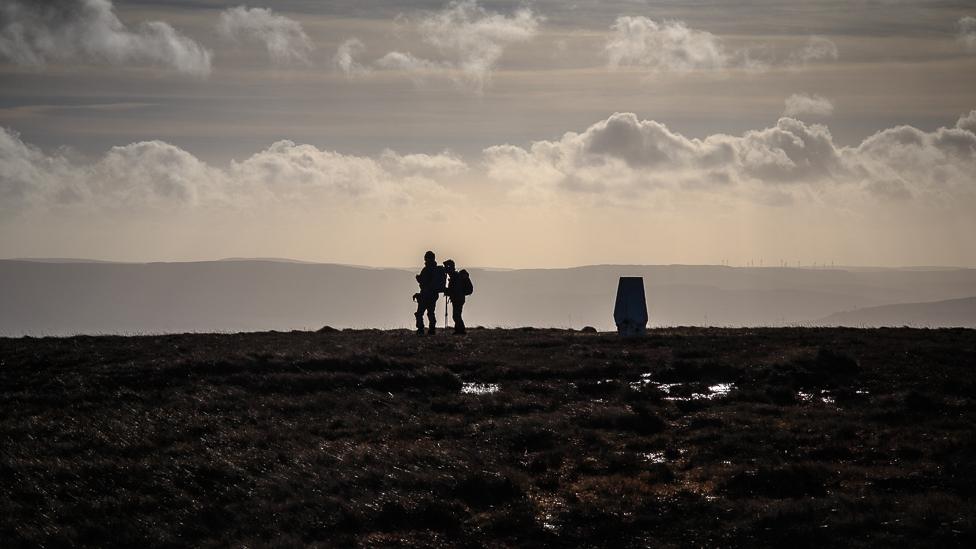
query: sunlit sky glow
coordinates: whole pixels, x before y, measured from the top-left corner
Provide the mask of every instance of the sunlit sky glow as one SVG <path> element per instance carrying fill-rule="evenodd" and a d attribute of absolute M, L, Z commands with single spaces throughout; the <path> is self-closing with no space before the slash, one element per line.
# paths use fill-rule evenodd
<path fill-rule="evenodd" d="M 544 267 L 605 263 L 694 263 L 976 266 L 976 6 L 969 2 L 726 0 L 707 1 L 361 2 L 282 1 L 244 4 L 216 1 L 0 0 L 0 257 L 78 257 L 130 261 L 174 261 L 242 257 L 273 257 L 382 266 L 414 266 L 425 249 L 436 249 L 469 266 Z"/>

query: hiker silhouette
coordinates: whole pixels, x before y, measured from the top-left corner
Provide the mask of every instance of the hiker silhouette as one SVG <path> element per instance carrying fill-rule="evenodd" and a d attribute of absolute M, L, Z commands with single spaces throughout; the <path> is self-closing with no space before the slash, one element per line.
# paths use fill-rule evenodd
<path fill-rule="evenodd" d="M 428 334 L 433 336 L 436 331 L 436 315 L 435 311 L 439 294 L 445 290 L 446 274 L 444 267 L 438 265 L 433 251 L 427 251 L 424 256 L 425 265 L 416 278 L 421 290 L 413 296 L 418 305 L 415 315 L 418 335 L 424 335 L 424 324 L 423 319 L 425 312 L 429 323 Z"/>
<path fill-rule="evenodd" d="M 473 292 L 473 287 L 468 272 L 464 270 L 457 271 L 454 260 L 449 259 L 444 262 L 444 269 L 450 278 L 447 288 L 444 293 L 446 297 L 450 300 L 452 307 L 452 316 L 454 323 L 454 335 L 462 335 L 466 333 L 465 326 L 462 316 L 464 304 L 467 296 Z"/>

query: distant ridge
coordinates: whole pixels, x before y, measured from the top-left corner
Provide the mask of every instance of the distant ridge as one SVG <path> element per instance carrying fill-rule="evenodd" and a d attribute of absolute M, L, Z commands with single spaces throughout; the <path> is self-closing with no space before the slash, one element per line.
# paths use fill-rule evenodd
<path fill-rule="evenodd" d="M 706 268 L 713 269 L 771 271 L 830 271 L 862 273 L 902 271 L 907 272 L 927 272 L 976 270 L 976 267 L 926 265 L 882 267 L 878 266 L 841 265 L 827 267 L 822 265 L 769 265 L 761 266 L 675 263 L 597 263 L 593 264 L 546 267 L 502 267 L 466 265 L 465 268 L 493 272 L 522 271 L 555 271 L 597 268 L 639 269 L 664 267 L 675 268 Z M 235 256 L 215 259 L 131 261 L 107 260 L 80 258 L 32 257 L 0 258 L 0 261 L 17 261 L 43 263 L 87 263 L 140 265 L 162 263 L 169 264 L 225 262 L 269 262 L 308 265 L 332 265 L 364 269 L 414 270 L 414 266 L 381 266 L 325 261 L 316 261 L 277 257 L 251 257 Z M 415 269 L 420 269 L 420 261 Z"/>
<path fill-rule="evenodd" d="M 412 328 L 414 320 L 417 265 L 404 268 L 378 268 L 276 260 L 232 259 L 217 261 L 133 263 L 40 260 L 0 261 L 0 336 L 130 333 L 153 333 L 317 329 L 325 325 L 341 328 Z M 874 318 L 834 317 L 834 313 L 900 304 L 917 304 L 976 297 L 976 269 L 847 271 L 839 269 L 667 265 L 655 266 L 588 266 L 572 268 L 489 270 L 467 266 L 477 289 L 468 304 L 471 326 L 595 327 L 601 330 L 613 330 L 612 309 L 619 276 L 643 276 L 651 326 L 799 326 L 835 324 L 943 327 L 976 325 L 976 309 L 969 307 L 936 309 L 929 315 L 895 309 L 895 315 Z"/>
<path fill-rule="evenodd" d="M 950 327 L 976 328 L 976 297 L 929 302 L 884 305 L 834 313 L 822 319 L 815 324 L 834 326 L 869 327 L 889 326 Z"/>
<path fill-rule="evenodd" d="M 309 261 L 286 258 L 268 257 L 229 257 L 215 260 L 221 262 L 232 262 L 255 261 L 290 263 L 301 264 L 322 264 L 319 262 Z"/>
<path fill-rule="evenodd" d="M 113 264 L 125 264 L 129 262 L 102 260 L 75 258 L 12 258 L 6 261 L 17 261 L 43 263 L 63 263 L 67 264 L 86 263 Z"/>

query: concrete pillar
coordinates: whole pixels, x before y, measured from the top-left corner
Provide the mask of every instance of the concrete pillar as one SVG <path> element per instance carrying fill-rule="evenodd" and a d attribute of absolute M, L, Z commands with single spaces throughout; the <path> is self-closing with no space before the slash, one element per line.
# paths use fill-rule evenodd
<path fill-rule="evenodd" d="M 619 277 L 614 314 L 614 319 L 620 335 L 627 337 L 645 335 L 648 318 L 644 286 L 642 277 Z"/>

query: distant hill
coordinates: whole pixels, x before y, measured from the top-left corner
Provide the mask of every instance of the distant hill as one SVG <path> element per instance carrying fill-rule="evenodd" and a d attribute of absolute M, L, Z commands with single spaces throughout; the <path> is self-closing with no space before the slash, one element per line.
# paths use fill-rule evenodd
<path fill-rule="evenodd" d="M 931 302 L 899 304 L 873 307 L 835 313 L 822 319 L 819 323 L 829 326 L 872 327 L 885 326 L 904 326 L 927 327 L 931 326 L 976 328 L 976 296 L 967 298 Z"/>
<path fill-rule="evenodd" d="M 0 335 L 111 334 L 316 329 L 326 324 L 339 328 L 412 328 L 415 305 L 409 297 L 416 291 L 415 270 L 363 267 L 270 260 L 241 260 L 171 263 L 121 263 L 0 260 Z M 676 265 L 646 266 L 601 265 L 561 269 L 522 269 L 502 270 L 469 268 L 476 289 L 465 310 L 469 326 L 514 327 L 523 326 L 613 329 L 612 313 L 618 276 L 644 276 L 651 325 L 774 326 L 826 324 L 835 312 L 898 304 L 940 301 L 976 296 L 976 269 L 907 270 L 891 269 L 849 271 L 841 269 L 757 268 Z M 890 316 L 883 323 L 893 325 L 915 324 L 930 326 L 959 325 L 959 316 L 930 316 L 922 323 Z M 442 320 L 444 304 L 441 300 L 438 313 Z"/>

